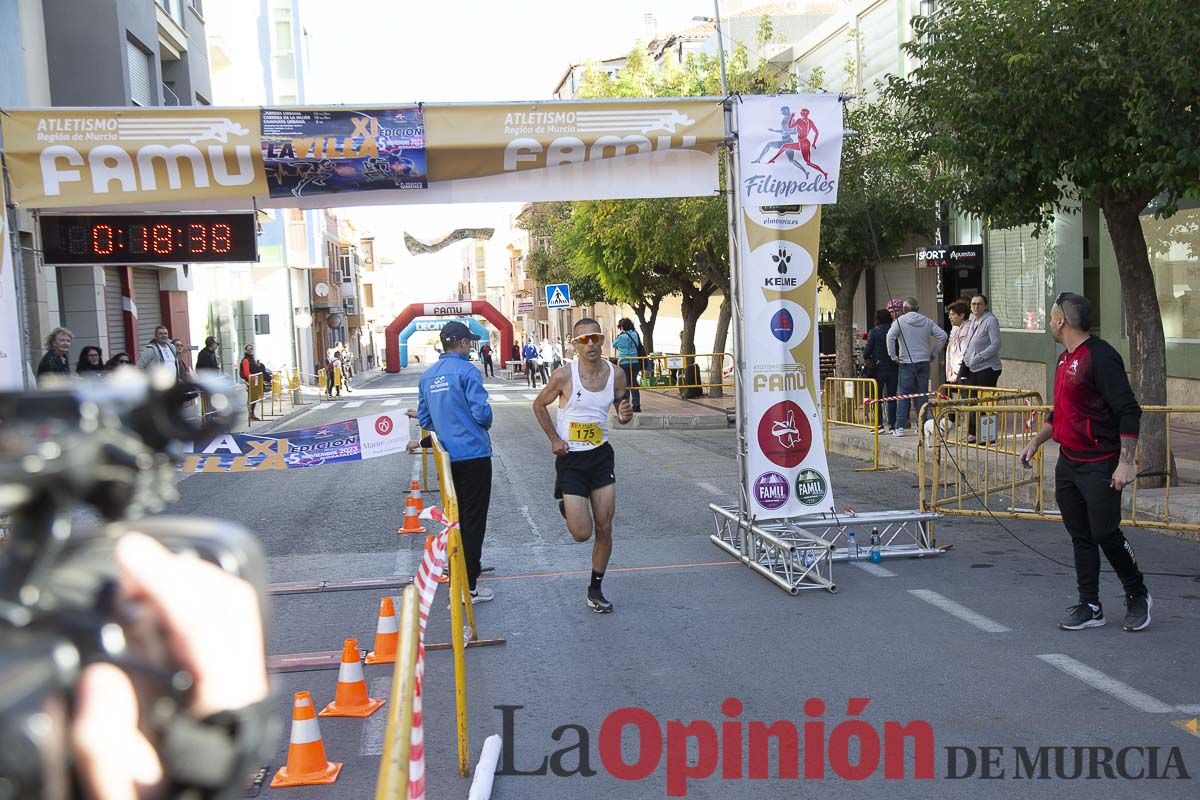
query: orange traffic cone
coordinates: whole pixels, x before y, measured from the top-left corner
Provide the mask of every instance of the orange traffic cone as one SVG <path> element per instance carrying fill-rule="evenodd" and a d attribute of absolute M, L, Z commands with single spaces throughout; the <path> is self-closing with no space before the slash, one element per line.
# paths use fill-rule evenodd
<path fill-rule="evenodd" d="M 367 717 L 382 706 L 386 701 L 369 697 L 360 659 L 357 640 L 353 638 L 347 638 L 344 643 L 341 663 L 334 701 L 328 705 L 320 712 L 318 716 Z"/>
<path fill-rule="evenodd" d="M 293 709 L 293 721 L 286 765 L 279 770 L 271 781 L 271 788 L 334 783 L 342 769 L 343 763 L 327 761 L 310 693 L 305 690 L 295 693 Z"/>
<path fill-rule="evenodd" d="M 380 600 L 380 606 L 375 639 L 374 650 L 368 653 L 365 659 L 365 664 L 390 663 L 395 663 L 398 643 L 398 625 L 392 597 L 385 597 Z"/>
<path fill-rule="evenodd" d="M 398 534 L 404 534 L 423 533 L 424 531 L 419 519 L 420 512 L 416 508 L 411 497 L 405 502 L 404 521 L 404 526 L 398 530 Z"/>
<path fill-rule="evenodd" d="M 420 485 L 418 479 L 413 479 L 411 483 L 410 496 L 413 501 L 418 513 L 422 512 L 424 509 Z"/>

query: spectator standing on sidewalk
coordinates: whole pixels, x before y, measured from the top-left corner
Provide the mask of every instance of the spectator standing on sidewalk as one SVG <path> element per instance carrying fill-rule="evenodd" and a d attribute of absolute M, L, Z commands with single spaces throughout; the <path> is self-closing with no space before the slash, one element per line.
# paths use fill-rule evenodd
<path fill-rule="evenodd" d="M 643 352 L 640 338 L 634 328 L 633 322 L 628 318 L 622 318 L 618 323 L 619 332 L 614 338 L 612 344 L 618 359 L 617 363 L 625 374 L 626 385 L 629 389 L 632 412 L 641 413 L 640 404 L 639 375 L 642 368 L 642 362 L 639 358 L 639 351 Z"/>
<path fill-rule="evenodd" d="M 101 348 L 96 346 L 88 345 L 81 350 L 75 370 L 77 376 L 84 377 L 100 377 L 105 370 Z"/>
<path fill-rule="evenodd" d="M 482 363 L 485 376 L 495 377 L 494 368 L 492 358 L 492 350 L 489 343 L 485 343 L 479 349 L 480 358 Z"/>
<path fill-rule="evenodd" d="M 249 384 L 251 376 L 261 374 L 263 378 L 263 391 L 264 397 L 269 390 L 271 375 L 260 361 L 256 360 L 254 344 L 247 344 L 244 348 L 244 354 L 239 366 L 239 374 L 242 380 Z M 257 422 L 261 419 L 255 412 L 255 408 L 262 400 L 252 402 L 250 409 L 250 419 Z"/>
<path fill-rule="evenodd" d="M 1062 520 L 1072 539 L 1079 601 L 1059 624 L 1060 630 L 1078 630 L 1106 624 L 1099 596 L 1100 556 L 1101 550 L 1124 586 L 1126 612 L 1123 627 L 1128 632 L 1145 630 L 1150 624 L 1152 600 L 1131 547 L 1120 528 L 1122 490 L 1136 480 L 1135 455 L 1142 411 L 1128 381 L 1123 360 L 1112 346 L 1090 333 L 1091 307 L 1088 299 L 1066 291 L 1057 297 L 1051 310 L 1050 333 L 1066 350 L 1059 358 L 1056 369 L 1053 409 L 1041 431 L 1021 453 L 1021 460 L 1027 467 L 1039 448 L 1052 437 L 1061 447 L 1055 470 L 1055 496 Z"/>
<path fill-rule="evenodd" d="M 164 325 L 160 325 L 155 328 L 154 336 L 142 349 L 138 358 L 138 366 L 144 369 L 148 369 L 157 364 L 162 364 L 170 368 L 173 372 L 177 372 L 177 360 L 176 349 L 171 339 L 168 328 Z"/>
<path fill-rule="evenodd" d="M 897 393 L 898 379 L 898 366 L 888 353 L 887 336 L 895 316 L 887 309 L 878 309 L 875 315 L 875 325 L 868 333 L 867 341 L 864 347 L 864 359 L 868 369 L 867 377 L 872 377 L 876 380 L 880 397 L 892 397 Z M 897 400 L 886 400 L 886 423 L 879 426 L 881 431 L 894 429 L 896 421 Z"/>
<path fill-rule="evenodd" d="M 221 366 L 219 353 L 220 343 L 216 337 L 208 336 L 205 340 L 205 346 L 197 356 L 196 365 L 196 370 L 210 370 L 221 371 Z"/>
<path fill-rule="evenodd" d="M 1002 365 L 999 354 L 1001 344 L 999 321 L 990 310 L 986 296 L 976 295 L 971 300 L 972 319 L 969 325 L 970 331 L 959 374 L 959 383 L 978 387 L 997 387 Z M 975 442 L 977 414 L 969 414 L 968 443 Z"/>
<path fill-rule="evenodd" d="M 970 317 L 970 307 L 966 302 L 960 299 L 953 302 L 945 308 L 951 324 L 951 331 L 949 337 L 946 354 L 946 383 L 954 383 L 959 382 L 961 370 L 963 366 L 963 358 L 971 333 L 971 326 L 968 321 Z"/>
<path fill-rule="evenodd" d="M 933 320 L 919 313 L 919 303 L 915 297 L 908 297 L 903 302 L 904 313 L 894 321 L 887 335 L 887 347 L 889 355 L 898 365 L 898 395 L 929 392 L 930 363 L 946 344 L 948 336 Z M 892 435 L 903 436 L 908 430 L 911 399 L 901 397 L 897 406 L 897 420 Z"/>
<path fill-rule="evenodd" d="M 522 353 L 528 384 L 531 388 L 537 388 L 537 371 L 538 350 L 531 338 L 523 347 Z"/>
<path fill-rule="evenodd" d="M 459 321 L 445 323 L 439 334 L 443 351 L 437 363 L 431 366 L 420 378 L 417 419 L 423 429 L 434 432 L 450 457 L 452 479 L 457 497 L 467 576 L 473 603 L 485 602 L 494 599 L 494 592 L 486 587 L 476 586 L 481 570 L 481 553 L 485 536 L 492 481 L 492 451 L 488 431 L 493 423 L 493 413 L 480 372 L 468 359 L 472 343 L 480 338 Z"/>

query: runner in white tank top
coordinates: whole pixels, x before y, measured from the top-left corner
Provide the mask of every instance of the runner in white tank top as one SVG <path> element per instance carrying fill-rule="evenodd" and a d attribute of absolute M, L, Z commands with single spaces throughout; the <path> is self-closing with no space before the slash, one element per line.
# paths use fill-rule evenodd
<path fill-rule="evenodd" d="M 614 397 L 613 387 L 616 370 L 608 361 L 601 361 L 608 369 L 608 377 L 603 389 L 599 391 L 592 391 L 586 388 L 581 381 L 578 370 L 571 363 L 562 368 L 571 375 L 572 389 L 568 395 L 560 397 L 556 420 L 556 430 L 559 437 L 567 443 L 570 451 L 577 452 L 594 449 L 608 442 L 608 420 Z"/>
<path fill-rule="evenodd" d="M 608 438 L 608 419 L 611 407 L 615 406 L 619 423 L 626 424 L 632 419 L 633 412 L 627 396 L 625 375 L 602 357 L 604 338 L 599 323 L 591 319 L 580 319 L 574 326 L 574 341 L 578 356 L 575 362 L 555 371 L 534 402 L 534 414 L 550 441 L 556 460 L 555 498 L 560 498 L 560 511 L 566 519 L 569 532 L 577 542 L 586 542 L 595 533 L 592 554 L 592 575 L 587 594 L 587 604 L 598 613 L 610 613 L 614 607 L 603 595 L 600 586 L 612 552 L 612 525 L 616 502 L 614 453 Z M 558 402 L 557 422 L 551 420 L 548 407 Z"/>

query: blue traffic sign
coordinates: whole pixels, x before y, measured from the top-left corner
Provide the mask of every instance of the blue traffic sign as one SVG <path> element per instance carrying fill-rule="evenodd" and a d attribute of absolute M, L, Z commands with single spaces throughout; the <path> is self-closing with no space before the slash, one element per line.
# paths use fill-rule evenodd
<path fill-rule="evenodd" d="M 545 286 L 546 300 L 546 306 L 548 309 L 572 307 L 569 284 L 551 284 Z"/>

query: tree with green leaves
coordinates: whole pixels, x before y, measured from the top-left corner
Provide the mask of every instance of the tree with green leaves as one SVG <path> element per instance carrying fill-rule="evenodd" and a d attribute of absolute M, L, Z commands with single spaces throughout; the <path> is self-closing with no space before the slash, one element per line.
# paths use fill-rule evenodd
<path fill-rule="evenodd" d="M 729 283 L 729 256 L 727 202 L 723 196 L 708 197 L 622 201 L 598 201 L 575 204 L 579 229 L 593 234 L 583 263 L 600 273 L 605 286 L 635 289 L 640 284 L 635 272 L 647 273 L 646 286 L 656 290 L 666 287 L 669 294 L 680 294 L 684 321 L 681 353 L 696 353 L 695 328 L 715 292 L 723 295 L 712 352 L 725 351 L 732 311 Z M 590 66 L 585 72 L 579 92 L 580 98 L 718 96 L 722 93 L 718 58 L 701 54 L 692 54 L 681 68 L 673 64 L 656 65 L 639 44 L 629 55 L 625 65 L 613 77 Z M 727 83 L 730 93 L 755 94 L 795 91 L 795 77 L 760 57 L 752 66 L 749 49 L 738 43 L 727 59 Z M 755 46 L 761 51 L 775 38 L 768 18 L 762 18 Z M 721 383 L 722 361 L 714 358 L 708 383 Z M 649 351 L 653 328 L 639 311 L 639 319 Z M 637 310 L 638 304 L 624 299 Z"/>
<path fill-rule="evenodd" d="M 1081 200 L 1100 208 L 1111 238 L 1122 286 L 1133 389 L 1143 405 L 1166 402 L 1166 349 L 1160 309 L 1140 216 L 1154 199 L 1156 216 L 1171 217 L 1180 198 L 1200 185 L 1200 37 L 1196 0 L 1089 0 L 1085 2 L 1052 2 L 1048 0 L 944 0 L 936 17 L 914 19 L 915 38 L 905 49 L 918 65 L 905 79 L 893 78 L 890 91 L 907 105 L 924 137 L 921 146 L 941 162 L 940 191 L 962 211 L 982 217 L 994 228 L 1034 223 L 1045 228 L 1056 214 L 1073 213 Z M 1146 416 L 1140 448 L 1143 469 L 1163 471 L 1166 451 L 1161 418 Z"/>
<path fill-rule="evenodd" d="M 835 331 L 838 375 L 854 376 L 853 341 L 853 302 L 863 272 L 903 253 L 915 237 L 927 237 L 935 228 L 935 196 L 931 193 L 928 166 L 913 155 L 913 128 L 902 107 L 892 99 L 880 98 L 871 102 L 851 101 L 845 111 L 846 138 L 843 145 L 837 204 L 822 206 L 818 275 L 836 296 Z"/>

